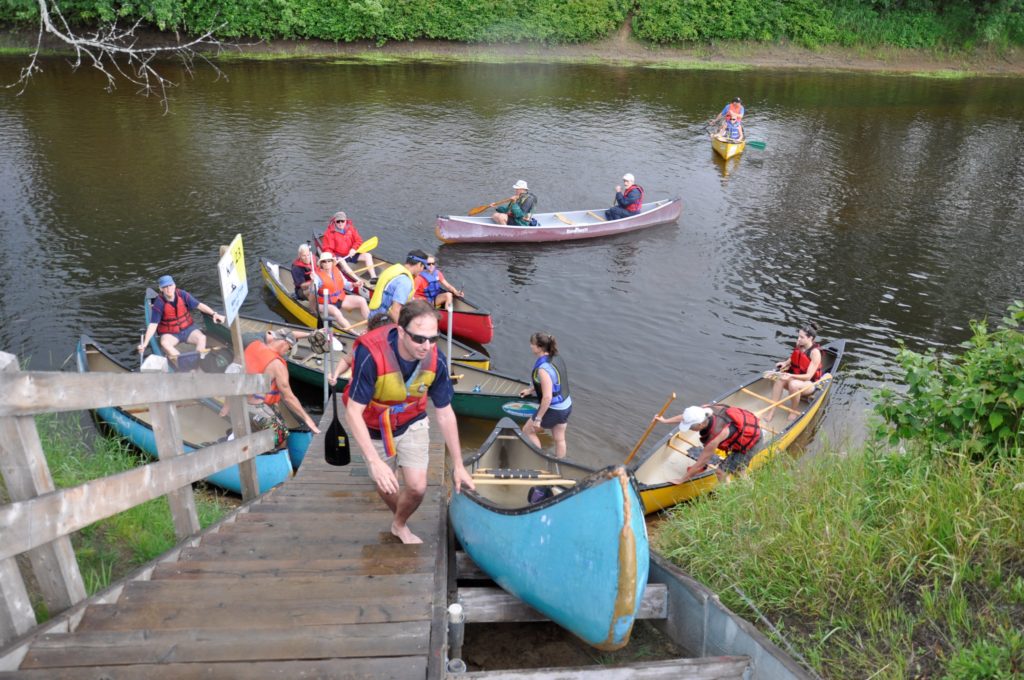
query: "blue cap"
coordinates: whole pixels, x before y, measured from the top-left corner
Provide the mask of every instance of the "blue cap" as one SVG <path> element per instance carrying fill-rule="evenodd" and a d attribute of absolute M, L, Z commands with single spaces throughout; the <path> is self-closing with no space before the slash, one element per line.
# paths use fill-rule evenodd
<path fill-rule="evenodd" d="M 164 275 L 159 278 L 157 283 L 160 288 L 167 286 L 175 285 L 173 278 L 169 275 Z"/>

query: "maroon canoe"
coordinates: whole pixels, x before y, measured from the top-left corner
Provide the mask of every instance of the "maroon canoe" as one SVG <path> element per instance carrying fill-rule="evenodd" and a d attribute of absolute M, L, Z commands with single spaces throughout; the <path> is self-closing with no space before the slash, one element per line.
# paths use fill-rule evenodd
<path fill-rule="evenodd" d="M 548 213 L 536 213 L 532 216 L 539 222 L 539 226 L 504 226 L 493 223 L 489 214 L 474 216 L 438 216 L 435 232 L 438 238 L 445 243 L 493 242 L 517 242 L 521 243 L 575 240 L 623 233 L 676 221 L 681 214 L 682 203 L 679 197 L 644 204 L 643 210 L 638 214 L 618 220 L 608 221 L 604 220 L 604 208 L 597 209 Z"/>

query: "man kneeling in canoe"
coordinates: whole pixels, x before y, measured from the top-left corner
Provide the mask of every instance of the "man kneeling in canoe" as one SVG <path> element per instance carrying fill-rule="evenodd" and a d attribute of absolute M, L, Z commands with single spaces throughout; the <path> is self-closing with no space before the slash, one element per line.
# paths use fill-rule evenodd
<path fill-rule="evenodd" d="M 459 493 L 463 485 L 470 489 L 476 488 L 463 464 L 456 417 L 451 405 L 454 392 L 444 355 L 438 348 L 438 313 L 424 300 L 413 300 L 401 306 L 397 323 L 379 327 L 358 338 L 353 345 L 352 376 L 343 394 L 351 435 L 361 451 L 379 494 L 394 514 L 390 532 L 406 544 L 423 543 L 409 528 L 407 522 L 422 502 L 426 490 L 429 443 L 429 423 L 426 412 L 428 397 L 435 407 L 436 418 L 451 457 L 455 492 Z M 402 471 L 404 487 L 400 486 L 392 466 L 397 462 Z"/>
<path fill-rule="evenodd" d="M 764 436 L 760 421 L 754 413 L 738 407 L 732 407 L 725 404 L 717 404 L 710 406 L 689 406 L 678 416 L 667 418 L 656 416 L 655 420 L 664 423 L 680 423 L 679 428 L 681 432 L 692 430 L 698 431 L 703 450 L 697 459 L 678 480 L 671 480 L 674 485 L 682 483 L 696 474 L 703 471 L 718 449 L 728 452 L 728 457 L 714 470 L 719 482 L 725 482 L 726 473 L 733 473 L 745 469 L 753 453 Z"/>

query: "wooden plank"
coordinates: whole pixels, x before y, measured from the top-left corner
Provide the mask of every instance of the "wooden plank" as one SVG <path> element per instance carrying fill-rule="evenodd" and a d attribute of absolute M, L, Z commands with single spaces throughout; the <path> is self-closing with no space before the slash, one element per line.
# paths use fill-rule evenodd
<path fill-rule="evenodd" d="M 745 387 L 740 390 L 743 393 L 769 403 L 773 403 L 773 399 L 767 396 L 755 392 Z M 776 407 L 794 414 L 800 415 L 802 412 L 777 403 Z"/>
<path fill-rule="evenodd" d="M 164 579 L 236 578 L 242 580 L 265 577 L 300 578 L 312 581 L 330 581 L 350 576 L 432 573 L 435 560 L 433 556 L 423 555 L 405 558 L 371 559 L 360 557 L 330 560 L 304 560 L 294 559 L 272 560 L 227 560 L 169 562 L 157 565 L 151 577 L 154 581 Z"/>
<path fill-rule="evenodd" d="M 431 588 L 433 581 L 431 574 L 401 574 L 392 576 L 341 576 L 333 580 L 273 577 L 254 577 L 243 579 L 224 579 L 139 581 L 127 584 L 118 602 L 132 604 L 138 602 L 173 603 L 191 598 L 202 601 L 205 606 L 219 606 L 227 603 L 256 601 L 265 602 L 289 601 L 294 602 L 322 599 L 382 600 L 398 596 L 421 599 Z"/>
<path fill-rule="evenodd" d="M 37 623 L 34 611 L 16 560 L 12 557 L 0 561 L 0 648 L 6 646 L 9 642 L 31 630 Z"/>
<path fill-rule="evenodd" d="M 460 580 L 491 580 L 491 577 L 478 567 L 469 555 L 464 550 L 457 550 L 455 556 L 456 578 Z"/>
<path fill-rule="evenodd" d="M 750 664 L 748 657 L 718 656 L 694 659 L 685 658 L 648 662 L 634 662 L 626 666 L 614 667 L 597 666 L 564 668 L 548 668 L 472 672 L 460 674 L 458 678 L 496 680 L 678 680 L 682 678 L 689 680 L 742 680 Z"/>
<path fill-rule="evenodd" d="M 104 679 L 131 680 L 237 680 L 242 677 L 248 680 L 290 680 L 300 678 L 330 678 L 334 680 L 423 680 L 426 674 L 426 658 L 422 656 L 378 658 L 377 659 L 351 658 L 295 661 L 174 664 L 158 664 L 64 668 L 57 674 L 51 669 L 28 670 L 9 673 L 0 672 L 0 680 L 16 679 L 23 680 L 90 680 Z"/>
<path fill-rule="evenodd" d="M 40 638 L 28 652 L 21 665 L 23 669 L 55 667 L 118 665 L 124 664 L 253 661 L 426 655 L 428 651 L 429 627 L 426 622 L 406 622 L 308 627 L 299 626 L 276 629 L 248 630 L 241 634 L 236 630 L 215 629 L 106 631 L 46 635 Z"/>
<path fill-rule="evenodd" d="M 169 460 L 183 456 L 185 452 L 179 420 L 176 407 L 167 403 L 156 403 L 149 406 L 153 429 L 159 460 Z M 167 495 L 176 537 L 180 541 L 200 531 L 201 529 L 191 484 L 170 491 Z"/>
<path fill-rule="evenodd" d="M 246 438 L 241 438 L 207 447 L 189 455 L 165 461 L 158 461 L 115 475 L 0 507 L 0 560 L 16 555 L 81 529 L 91 524 L 204 478 L 216 472 L 270 449 L 273 443 L 273 432 L 263 431 Z"/>
<path fill-rule="evenodd" d="M 370 560 L 388 559 L 393 557 L 404 559 L 419 557 L 435 557 L 435 547 L 429 544 L 409 545 L 397 543 L 370 545 L 348 544 L 342 549 L 331 551 L 336 554 L 329 554 L 321 547 L 316 547 L 312 550 L 304 551 L 297 550 L 290 554 L 277 555 L 267 554 L 260 554 L 255 550 L 237 546 L 201 546 L 182 550 L 181 559 L 205 561 L 227 559 L 241 560 L 270 561 L 289 559 L 344 560 L 358 556 L 363 559 Z"/>
<path fill-rule="evenodd" d="M 151 629 L 156 630 L 175 630 L 193 628 L 220 628 L 240 631 L 265 628 L 394 622 L 399 621 L 427 621 L 430 616 L 430 602 L 403 597 L 372 602 L 343 599 L 323 599 L 313 602 L 304 601 L 297 604 L 277 602 L 266 604 L 255 602 L 234 604 L 231 608 L 204 607 L 202 602 L 181 603 L 156 608 L 146 603 L 89 606 L 78 628 L 83 631 Z"/>
<path fill-rule="evenodd" d="M 514 596 L 499 588 L 493 587 L 458 588 L 458 601 L 463 604 L 467 621 L 474 623 L 547 621 L 547 618 Z M 645 589 L 637 615 L 637 619 L 664 619 L 668 612 L 666 585 L 649 583 Z"/>
<path fill-rule="evenodd" d="M 0 393 L 5 397 L 0 403 L 0 416 L 23 416 L 93 409 L 103 407 L 145 405 L 167 401 L 177 401 L 233 395 L 245 395 L 265 392 L 269 387 L 269 379 L 262 375 L 190 373 L 79 373 L 20 371 L 16 373 L 0 372 Z"/>

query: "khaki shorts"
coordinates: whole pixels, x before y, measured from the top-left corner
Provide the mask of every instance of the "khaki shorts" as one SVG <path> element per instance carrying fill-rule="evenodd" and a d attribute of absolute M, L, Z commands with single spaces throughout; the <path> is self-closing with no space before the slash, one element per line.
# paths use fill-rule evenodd
<path fill-rule="evenodd" d="M 386 462 L 394 464 L 393 460 L 397 458 L 397 465 L 409 469 L 426 470 L 428 466 L 429 432 L 429 416 L 424 418 L 412 424 L 402 435 L 395 437 L 396 456 L 390 460 L 386 458 L 382 440 L 372 439 L 378 455 Z"/>

